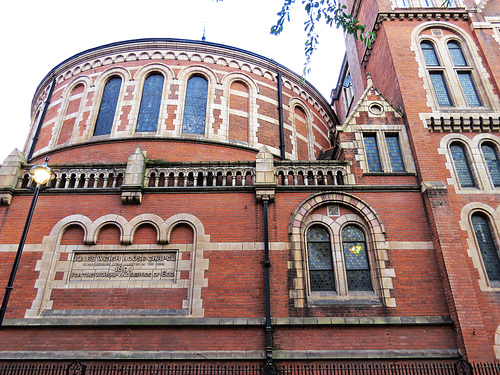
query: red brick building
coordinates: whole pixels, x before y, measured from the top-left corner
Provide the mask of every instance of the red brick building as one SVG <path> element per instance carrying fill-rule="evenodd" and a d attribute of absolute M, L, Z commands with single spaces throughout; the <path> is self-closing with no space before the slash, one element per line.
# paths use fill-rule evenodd
<path fill-rule="evenodd" d="M 366 361 L 496 361 L 500 360 L 499 161 L 500 104 L 498 97 L 500 22 L 498 4 L 489 0 L 478 5 L 457 1 L 448 9 L 415 0 L 374 0 L 349 3 L 350 10 L 377 33 L 377 41 L 368 49 L 350 37 L 338 87 L 333 92 L 333 107 L 306 81 L 270 59 L 240 49 L 204 42 L 169 39 L 129 40 L 85 51 L 59 64 L 42 80 L 34 96 L 32 130 L 23 152 L 15 151 L 0 166 L 0 282 L 6 285 L 31 199 L 29 168 L 47 158 L 56 176 L 40 194 L 0 335 L 0 361 L 123 361 L 139 363 L 154 360 L 194 363 L 206 361 L 252 363 L 312 363 Z"/>

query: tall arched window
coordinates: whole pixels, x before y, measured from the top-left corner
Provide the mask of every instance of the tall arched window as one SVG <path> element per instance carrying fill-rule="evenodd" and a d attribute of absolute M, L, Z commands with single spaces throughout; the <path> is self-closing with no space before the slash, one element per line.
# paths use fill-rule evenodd
<path fill-rule="evenodd" d="M 492 182 L 495 187 L 500 187 L 500 165 L 497 152 L 494 146 L 488 143 L 482 143 L 481 148 Z"/>
<path fill-rule="evenodd" d="M 157 132 L 159 114 L 160 110 L 164 79 L 163 75 L 157 73 L 153 73 L 148 75 L 144 83 L 136 130 L 138 132 Z"/>
<path fill-rule="evenodd" d="M 484 268 L 490 282 L 500 282 L 500 257 L 498 248 L 494 239 L 491 227 L 488 219 L 480 214 L 476 213 L 472 215 L 471 220 L 477 242 L 483 262 Z"/>
<path fill-rule="evenodd" d="M 187 83 L 187 84 L 183 123 L 183 133 L 200 134 L 205 134 L 205 123 L 207 102 L 208 86 L 208 82 L 204 77 L 198 76 L 192 76 Z"/>
<path fill-rule="evenodd" d="M 310 227 L 307 233 L 307 244 L 309 267 L 309 274 L 311 291 L 335 291 L 335 281 L 334 277 L 330 236 L 327 230 L 323 227 L 319 225 L 315 225 Z"/>
<path fill-rule="evenodd" d="M 450 149 L 454 164 L 455 168 L 459 181 L 461 187 L 474 187 L 476 186 L 471 169 L 469 161 L 467 157 L 466 152 L 464 148 L 461 144 L 457 143 L 450 144 Z"/>
<path fill-rule="evenodd" d="M 452 61 L 455 68 L 463 68 L 457 71 L 457 75 L 464 95 L 468 106 L 473 107 L 477 107 L 482 105 L 475 87 L 472 76 L 472 73 L 468 65 L 462 50 L 461 46 L 455 41 L 449 41 L 447 44 L 449 53 Z"/>
<path fill-rule="evenodd" d="M 422 41 L 420 45 L 428 72 L 436 97 L 439 106 L 449 107 L 452 106 L 452 103 L 445 77 L 445 71 L 440 63 L 433 44 L 428 41 Z"/>
<path fill-rule="evenodd" d="M 94 135 L 99 135 L 110 134 L 112 128 L 119 96 L 122 80 L 120 77 L 115 76 L 108 80 L 104 88 L 97 119 L 94 131 Z"/>
<path fill-rule="evenodd" d="M 342 239 L 345 267 L 349 292 L 350 291 L 373 291 L 365 236 L 363 232 L 358 226 L 352 225 L 347 225 L 342 231 Z"/>

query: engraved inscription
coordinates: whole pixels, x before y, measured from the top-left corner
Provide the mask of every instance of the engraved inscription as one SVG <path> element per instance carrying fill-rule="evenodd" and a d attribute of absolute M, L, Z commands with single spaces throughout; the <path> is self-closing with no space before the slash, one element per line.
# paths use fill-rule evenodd
<path fill-rule="evenodd" d="M 172 252 L 166 253 L 96 253 L 88 254 L 76 253 L 73 258 L 69 281 L 118 280 L 174 280 L 175 276 L 176 257 L 176 253 Z"/>

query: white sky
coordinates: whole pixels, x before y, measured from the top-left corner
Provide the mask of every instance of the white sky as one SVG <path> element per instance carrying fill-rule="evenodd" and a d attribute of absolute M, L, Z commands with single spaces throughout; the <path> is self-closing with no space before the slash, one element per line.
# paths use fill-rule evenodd
<path fill-rule="evenodd" d="M 213 0 L 88 0 L 83 1 L 61 0 L 7 0 L 0 5 L 0 11 L 3 17 L 0 23 L 0 40 L 3 52 L 0 61 L 2 83 L 0 93 L 0 163 L 16 148 L 23 150 L 30 124 L 31 102 L 36 88 L 45 75 L 60 62 L 83 50 L 118 41 L 141 38 L 172 38 L 200 40 L 205 26 L 207 41 L 236 47 L 271 58 L 300 75 L 303 68 L 305 35 L 303 31 L 304 16 L 301 1 L 297 0 L 291 16 L 291 23 L 287 23 L 284 32 L 278 37 L 269 34 L 270 27 L 276 22 L 283 0 L 226 0 L 218 3 Z M 320 46 L 313 56 L 312 72 L 306 77 L 329 101 L 330 91 L 336 84 L 344 52 L 342 31 L 326 27 L 320 28 Z"/>

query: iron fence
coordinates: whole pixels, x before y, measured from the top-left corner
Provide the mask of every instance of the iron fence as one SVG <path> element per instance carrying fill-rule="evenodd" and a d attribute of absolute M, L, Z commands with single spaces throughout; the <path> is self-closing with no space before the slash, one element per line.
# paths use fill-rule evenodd
<path fill-rule="evenodd" d="M 0 364 L 0 375 L 500 375 L 500 363 L 471 363 L 461 360 L 455 363 L 432 363 L 400 364 L 388 363 L 366 364 L 282 365 L 267 367 L 256 365 L 189 365 L 153 364 L 131 365 L 103 364 L 87 364 L 77 361 L 71 363 L 47 364 Z"/>

